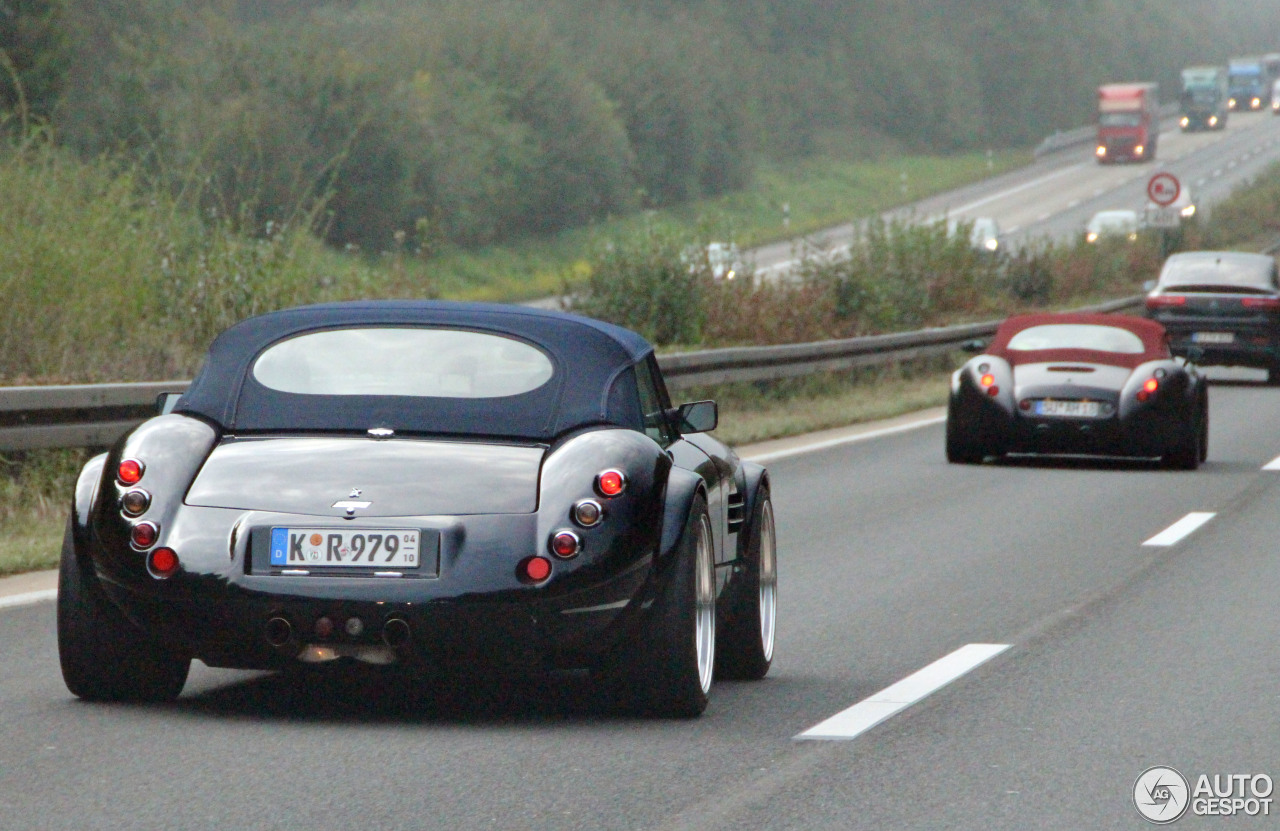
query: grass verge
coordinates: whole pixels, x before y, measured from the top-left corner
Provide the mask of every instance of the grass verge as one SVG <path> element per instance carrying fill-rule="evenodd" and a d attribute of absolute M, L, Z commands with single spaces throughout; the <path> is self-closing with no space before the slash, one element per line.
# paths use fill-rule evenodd
<path fill-rule="evenodd" d="M 85 450 L 44 450 L 0 456 L 0 543 L 0 576 L 57 567 L 70 499 L 79 470 L 90 454 Z"/>

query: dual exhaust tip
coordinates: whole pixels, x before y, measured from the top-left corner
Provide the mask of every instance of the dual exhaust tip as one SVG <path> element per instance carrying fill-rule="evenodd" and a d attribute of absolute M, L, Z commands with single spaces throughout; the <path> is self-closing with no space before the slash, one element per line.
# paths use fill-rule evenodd
<path fill-rule="evenodd" d="M 288 648 L 297 644 L 293 625 L 286 617 L 274 616 L 269 619 L 264 628 L 264 636 L 269 644 L 278 649 Z M 402 618 L 392 617 L 384 622 L 381 634 L 382 641 L 386 646 L 396 649 L 409 644 L 412 639 L 412 631 L 408 622 Z M 332 621 L 327 618 L 322 618 L 317 621 L 317 635 L 326 639 L 332 632 Z M 354 636 L 363 631 L 363 623 L 358 617 L 352 617 L 345 623 L 345 630 Z"/>

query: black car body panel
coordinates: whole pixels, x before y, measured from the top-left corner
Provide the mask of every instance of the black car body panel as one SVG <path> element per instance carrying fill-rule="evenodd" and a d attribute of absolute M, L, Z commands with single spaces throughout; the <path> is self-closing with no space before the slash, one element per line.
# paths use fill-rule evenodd
<path fill-rule="evenodd" d="M 268 314 L 234 327 L 217 340 L 204 370 L 172 414 L 153 417 L 85 466 L 77 483 L 69 537 L 77 563 L 130 621 L 167 650 L 223 667 L 279 668 L 303 659 L 351 658 L 450 669 L 595 667 L 642 634 L 646 611 L 664 589 L 695 505 L 707 504 L 714 553 L 718 603 L 736 591 L 750 529 L 745 520 L 768 475 L 707 434 L 680 435 L 651 348 L 634 333 L 571 315 L 479 304 L 424 303 L 338 304 Z M 488 332 L 533 343 L 555 366 L 550 399 L 543 389 L 495 399 L 472 436 L 463 432 L 477 405 L 424 401 L 433 423 L 396 393 L 367 400 L 368 413 L 351 396 L 318 395 L 327 402 L 303 401 L 301 427 L 287 424 L 295 394 L 283 395 L 280 412 L 242 407 L 244 396 L 264 402 L 275 394 L 251 378 L 256 357 L 285 339 L 315 331 L 389 325 Z M 307 529 L 334 535 L 394 531 L 420 535 L 421 557 L 413 566 L 381 568 L 298 559 L 276 562 L 271 553 L 273 529 Z M 181 565 L 172 575 L 156 574 L 149 559 L 158 548 L 172 549 Z M 122 507 L 125 494 L 140 488 L 150 496 L 145 513 L 130 516 Z M 122 485 L 117 472 L 125 459 L 143 463 L 140 481 Z M 564 557 L 553 552 L 553 537 L 571 531 L 580 549 Z M 574 506 L 593 501 L 602 515 L 594 525 L 577 520 Z M 533 557 L 549 561 L 550 576 L 532 580 L 523 566 Z M 156 540 L 141 547 L 131 535 L 143 521 L 157 526 Z M 622 493 L 605 494 L 599 477 L 608 470 L 621 474 Z M 662 406 L 646 413 L 644 394 Z M 329 632 L 322 618 L 340 623 Z"/>
<path fill-rule="evenodd" d="M 1280 283 L 1274 258 L 1266 255 L 1237 252 L 1200 251 L 1174 254 L 1167 259 L 1156 285 L 1146 298 L 1147 316 L 1163 325 L 1170 335 L 1170 346 L 1174 354 L 1193 357 L 1201 365 L 1245 366 L 1273 370 L 1280 366 Z"/>

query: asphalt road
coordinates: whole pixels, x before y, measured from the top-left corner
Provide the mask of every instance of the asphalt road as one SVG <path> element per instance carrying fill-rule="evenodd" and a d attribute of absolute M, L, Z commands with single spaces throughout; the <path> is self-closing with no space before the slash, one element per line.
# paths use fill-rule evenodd
<path fill-rule="evenodd" d="M 771 461 L 779 525 L 781 618 L 774 671 L 763 682 L 718 684 L 706 715 L 694 721 L 649 721 L 620 716 L 595 705 L 590 685 L 578 678 L 476 687 L 318 678 L 304 686 L 278 676 L 196 668 L 181 699 L 169 707 L 86 704 L 69 696 L 58 675 L 51 603 L 0 610 L 0 828 L 126 828 L 915 829 L 1142 828 L 1129 794 L 1146 767 L 1169 764 L 1187 774 L 1280 773 L 1277 674 L 1280 669 L 1280 563 L 1271 550 L 1280 530 L 1280 473 L 1261 470 L 1280 453 L 1280 390 L 1258 384 L 1214 385 L 1210 461 L 1197 473 L 1169 472 L 1147 464 L 1060 462 L 948 466 L 936 417 L 920 428 Z M 967 644 L 1008 644 L 1008 650 L 853 740 L 797 742 L 796 735 Z M 1173 547 L 1142 544 L 1192 511 L 1216 513 L 1208 523 Z M 1274 819 L 1186 817 L 1178 827 L 1275 828 Z"/>
<path fill-rule="evenodd" d="M 1225 131 L 1183 133 L 1175 127 L 1162 133 L 1154 163 L 1105 165 L 1096 163 L 1091 143 L 1046 155 L 1029 166 L 960 189 L 921 200 L 886 215 L 911 221 L 946 215 L 958 219 L 996 218 L 1006 245 L 1014 248 L 1047 240 L 1062 241 L 1081 235 L 1088 219 L 1099 210 L 1132 209 L 1141 213 L 1147 204 L 1146 183 L 1156 171 L 1171 171 L 1189 191 L 1200 209 L 1209 210 L 1237 187 L 1280 159 L 1280 118 L 1267 113 L 1232 113 Z M 750 252 L 760 274 L 766 278 L 788 272 L 805 246 L 786 242 L 761 247 Z M 837 250 L 848 245 L 855 232 L 851 223 L 813 235 L 807 245 L 816 250 Z"/>

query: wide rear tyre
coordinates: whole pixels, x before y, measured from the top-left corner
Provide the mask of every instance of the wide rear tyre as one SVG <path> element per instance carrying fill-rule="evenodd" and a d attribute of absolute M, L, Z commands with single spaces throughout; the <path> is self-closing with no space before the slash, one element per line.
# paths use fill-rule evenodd
<path fill-rule="evenodd" d="M 1202 429 L 1198 417 L 1176 446 L 1163 456 L 1162 461 L 1167 468 L 1177 470 L 1196 470 L 1202 459 L 1202 451 L 1201 447 Z"/>
<path fill-rule="evenodd" d="M 776 624 L 777 580 L 775 525 L 769 490 L 763 484 L 756 497 L 742 571 L 730 597 L 723 599 L 724 612 L 719 621 L 716 661 L 716 678 L 754 681 L 763 678 L 769 671 L 773 654 Z"/>
<path fill-rule="evenodd" d="M 166 650 L 133 624 L 105 597 L 94 574 L 80 565 L 75 555 L 71 529 L 68 523 L 60 561 L 57 604 L 57 635 L 61 668 L 65 684 L 74 695 L 87 700 L 151 702 L 171 701 L 180 694 L 189 673 L 190 658 Z"/>
<path fill-rule="evenodd" d="M 949 463 L 960 464 L 977 464 L 982 462 L 986 455 L 984 449 L 979 445 L 963 435 L 953 408 L 949 409 L 946 423 L 945 436 L 946 458 Z"/>
<path fill-rule="evenodd" d="M 644 715 L 674 718 L 689 718 L 699 716 L 706 708 L 713 678 L 716 648 L 715 580 L 711 524 L 704 496 L 699 495 L 691 506 L 690 515 L 664 587 L 638 630 L 635 642 L 624 652 L 621 663 L 612 667 L 610 684 L 627 708 Z"/>

